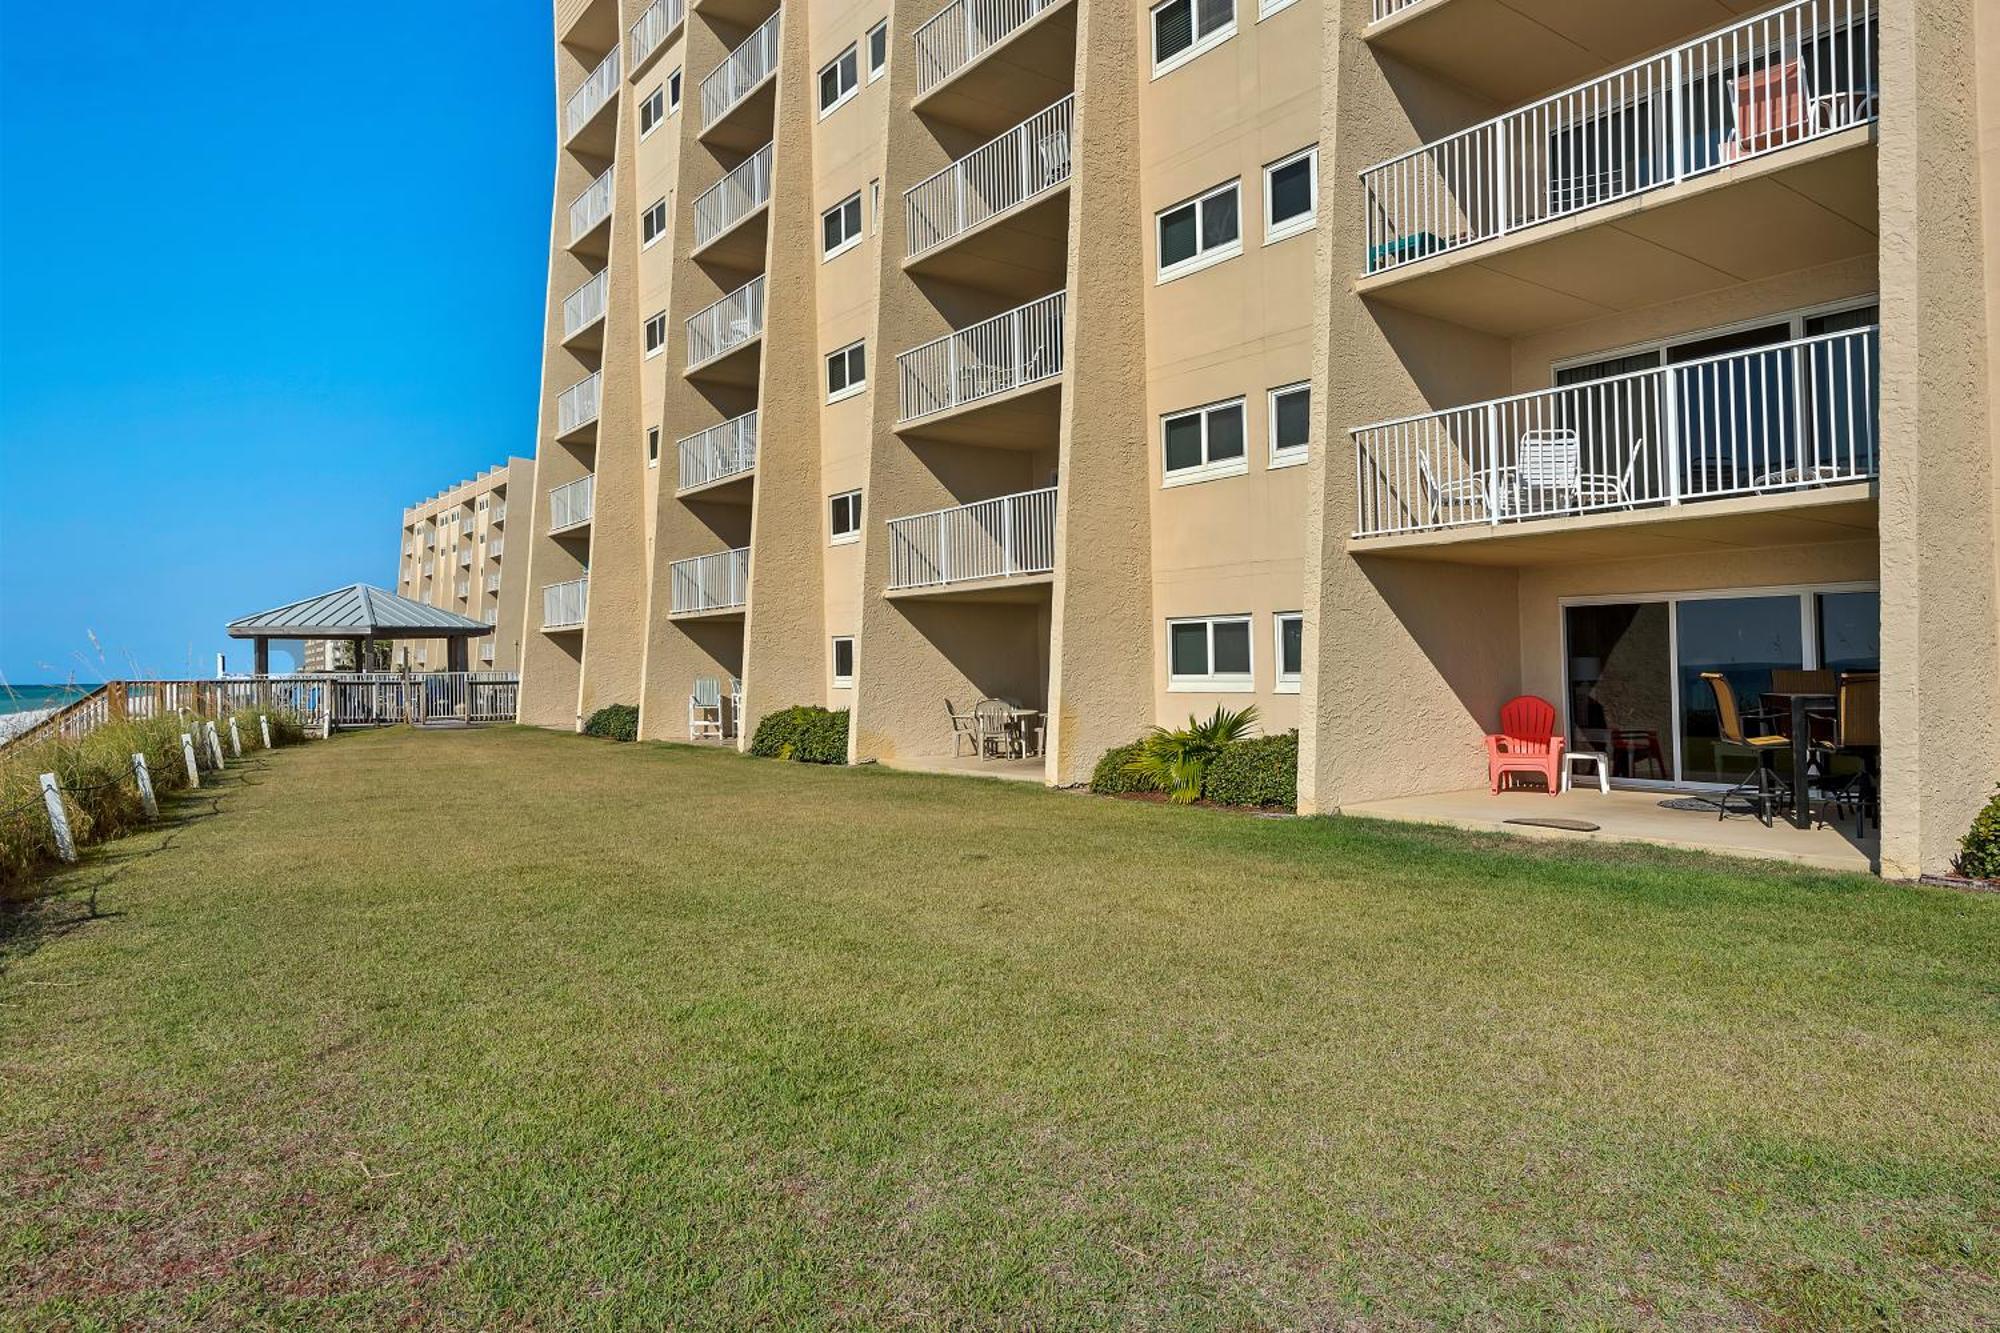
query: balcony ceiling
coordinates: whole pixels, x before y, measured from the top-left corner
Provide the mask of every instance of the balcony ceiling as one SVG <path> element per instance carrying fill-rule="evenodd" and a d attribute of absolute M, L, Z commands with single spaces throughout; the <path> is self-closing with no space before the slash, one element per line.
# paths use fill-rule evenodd
<path fill-rule="evenodd" d="M 1649 53 L 1771 7 L 1775 0 L 1422 0 L 1370 29 L 1366 35 L 1372 47 L 1492 100 L 1502 111 L 1617 67 Z"/>
<path fill-rule="evenodd" d="M 1357 280 L 1355 290 L 1368 299 L 1495 334 L 1516 337 L 1877 251 L 1876 153 L 1871 127 L 1863 126 L 1689 181 Z"/>
<path fill-rule="evenodd" d="M 920 600 L 930 602 L 961 602 L 1033 605 L 1050 601 L 1054 574 L 1046 572 L 885 591 L 884 596 L 895 601 Z"/>
<path fill-rule="evenodd" d="M 1472 526 L 1399 536 L 1349 539 L 1349 554 L 1489 566 L 1528 567 L 1664 557 L 1699 558 L 1725 551 L 1876 539 L 1878 532 L 1878 504 L 1875 483 L 1857 483 L 1814 489 L 1509 524 Z"/>
<path fill-rule="evenodd" d="M 1076 6 L 1068 3 L 1049 8 L 912 104 L 921 115 L 961 127 L 981 140 L 997 135 L 1074 91 Z"/>
<path fill-rule="evenodd" d="M 1036 384 L 975 400 L 966 405 L 899 425 L 898 430 L 903 436 L 1000 449 L 1032 451 L 1054 448 L 1059 435 L 1062 375 Z"/>
<path fill-rule="evenodd" d="M 1043 193 L 1026 206 L 984 222 L 904 262 L 908 272 L 934 277 L 1025 301 L 1066 286 L 1070 192 L 1066 182 Z"/>
<path fill-rule="evenodd" d="M 712 125 L 702 130 L 698 137 L 705 144 L 734 151 L 747 156 L 774 139 L 776 74 L 775 70 L 746 95 L 736 102 Z M 697 88 L 695 100 L 698 106 L 700 93 Z"/>

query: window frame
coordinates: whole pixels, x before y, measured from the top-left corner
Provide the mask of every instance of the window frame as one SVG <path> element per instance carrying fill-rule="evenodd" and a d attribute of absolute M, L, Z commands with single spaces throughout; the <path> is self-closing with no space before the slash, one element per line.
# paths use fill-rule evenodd
<path fill-rule="evenodd" d="M 1266 164 L 1262 168 L 1264 223 L 1264 244 L 1270 245 L 1313 230 L 1317 219 L 1319 147 L 1317 143 Z M 1274 221 L 1272 213 L 1273 173 L 1296 163 L 1302 159 L 1307 161 L 1309 192 L 1312 202 L 1305 212 L 1280 221 Z"/>
<path fill-rule="evenodd" d="M 1254 617 L 1248 613 L 1218 613 L 1209 615 L 1170 617 L 1165 621 L 1165 649 L 1169 693 L 1252 693 L 1255 689 Z M 1208 671 L 1201 675 L 1176 674 L 1173 656 L 1174 627 L 1198 623 L 1207 627 L 1205 653 Z M 1221 624 L 1234 624 L 1244 626 L 1246 652 L 1249 658 L 1248 669 L 1242 673 L 1218 674 L 1215 670 L 1215 627 Z"/>
<path fill-rule="evenodd" d="M 1243 253 L 1241 178 L 1237 177 L 1155 211 L 1155 240 L 1156 284 L 1164 284 L 1239 256 Z M 1232 240 L 1212 248 L 1204 247 L 1205 217 L 1203 205 L 1213 198 L 1230 191 L 1236 195 L 1236 235 Z M 1189 208 L 1193 209 L 1196 222 L 1196 251 L 1189 257 L 1169 264 L 1164 261 L 1163 231 L 1168 216 Z"/>
<path fill-rule="evenodd" d="M 821 213 L 822 263 L 827 262 L 851 250 L 860 244 L 864 237 L 865 230 L 861 192 L 857 190 Z M 845 234 L 842 240 L 830 249 L 825 246 L 827 218 L 842 214 L 842 227 Z M 851 204 L 855 208 L 855 226 L 851 232 L 846 231 L 846 224 L 843 212 Z"/>
<path fill-rule="evenodd" d="M 665 81 L 667 92 L 667 113 L 670 117 L 680 111 L 683 100 L 684 84 L 683 69 L 677 66 L 668 75 Z"/>
<path fill-rule="evenodd" d="M 837 689 L 852 689 L 854 685 L 855 669 L 855 635 L 835 635 L 830 638 L 829 664 L 831 687 Z M 840 671 L 840 650 L 843 644 L 848 652 L 847 673 L 843 676 Z"/>
<path fill-rule="evenodd" d="M 858 95 L 861 79 L 858 42 L 849 45 L 818 71 L 817 86 L 819 107 L 818 118 L 823 120 Z M 842 63 L 852 61 L 851 82 L 830 102 L 826 101 L 824 80 L 829 71 L 835 71 L 837 83 Z"/>
<path fill-rule="evenodd" d="M 1235 396 L 1161 414 L 1159 430 L 1162 489 L 1244 474 L 1248 471 L 1247 406 L 1244 395 Z M 1167 460 L 1167 435 L 1169 423 L 1196 416 L 1201 422 L 1202 462 L 1196 465 L 1170 469 Z M 1236 457 L 1217 460 L 1210 458 L 1210 415 L 1218 410 L 1231 407 L 1237 409 L 1244 450 Z"/>
<path fill-rule="evenodd" d="M 668 232 L 668 213 L 666 196 L 662 196 L 646 207 L 641 216 L 642 250 L 649 249 L 660 242 Z M 657 227 L 649 238 L 646 234 L 647 229 L 655 225 L 654 220 L 657 215 Z"/>
<path fill-rule="evenodd" d="M 1292 6 L 1297 0 L 1259 0 L 1259 5 L 1257 21 L 1258 23 Z"/>
<path fill-rule="evenodd" d="M 863 519 L 863 489 L 855 488 L 850 490 L 832 494 L 828 498 L 828 545 L 845 545 L 858 542 L 861 536 Z M 835 512 L 844 507 L 851 526 L 843 529 L 836 526 Z"/>
<path fill-rule="evenodd" d="M 1238 29 L 1237 0 L 1230 0 L 1230 20 L 1207 34 L 1197 33 L 1194 28 L 1199 15 L 1200 0 L 1160 0 L 1148 9 L 1149 31 L 1149 52 L 1151 56 L 1151 78 L 1157 79 L 1187 64 L 1233 37 Z M 1190 12 L 1190 45 L 1162 60 L 1159 51 L 1159 14 L 1170 5 L 1186 3 Z"/>
<path fill-rule="evenodd" d="M 1304 648 L 1303 629 L 1303 610 L 1274 612 L 1272 617 L 1273 627 L 1273 659 L 1274 677 L 1273 692 L 1279 694 L 1298 694 L 1302 689 Z M 1290 621 L 1297 621 L 1300 625 L 1300 669 L 1296 672 L 1287 672 L 1284 665 L 1284 625 Z"/>
<path fill-rule="evenodd" d="M 827 403 L 840 402 L 867 390 L 867 360 L 864 337 L 826 354 L 824 359 L 827 372 Z M 843 374 L 850 378 L 837 391 L 832 385 L 832 368 L 837 357 L 843 360 Z M 858 350 L 861 355 L 861 375 L 858 380 L 852 378 L 852 367 L 847 358 Z"/>
<path fill-rule="evenodd" d="M 888 34 L 889 20 L 885 18 L 869 29 L 864 38 L 867 49 L 866 83 L 872 84 L 886 74 L 889 60 L 889 47 Z M 875 53 L 877 35 L 881 38 L 881 60 L 877 63 Z"/>
<path fill-rule="evenodd" d="M 649 426 L 647 430 L 646 438 L 647 448 L 647 467 L 656 468 L 659 464 L 662 433 L 662 426 Z"/>
<path fill-rule="evenodd" d="M 644 359 L 651 359 L 664 353 L 668 339 L 667 311 L 663 309 L 646 318 L 643 325 L 644 351 Z M 652 341 L 657 327 L 658 341 Z"/>
<path fill-rule="evenodd" d="M 639 137 L 642 142 L 651 136 L 665 120 L 667 115 L 665 85 L 662 81 L 641 99 L 639 107 Z"/>
<path fill-rule="evenodd" d="M 1302 380 L 1267 389 L 1267 468 L 1273 470 L 1305 464 L 1309 458 L 1310 436 L 1310 406 L 1311 380 Z M 1279 398 L 1303 391 L 1307 396 L 1308 410 L 1308 439 L 1296 445 L 1280 446 L 1277 439 Z"/>

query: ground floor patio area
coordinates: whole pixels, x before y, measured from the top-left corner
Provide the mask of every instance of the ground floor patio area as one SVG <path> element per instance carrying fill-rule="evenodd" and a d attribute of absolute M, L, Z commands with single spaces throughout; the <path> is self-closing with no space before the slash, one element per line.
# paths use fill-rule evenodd
<path fill-rule="evenodd" d="M 899 757 L 892 761 L 883 761 L 887 766 L 906 771 L 984 777 L 1040 783 L 1045 780 L 1045 758 L 1038 754 L 1025 757 L 983 758 L 968 754 L 953 755 L 916 755 Z"/>
<path fill-rule="evenodd" d="M 1606 794 L 1591 785 L 1552 797 L 1537 787 L 1492 794 L 1484 787 L 1358 803 L 1343 807 L 1344 814 L 1551 838 L 1641 842 L 1716 853 L 1780 860 L 1831 870 L 1868 873 L 1879 857 L 1877 832 L 1871 821 L 1867 837 L 1856 836 L 1851 815 L 1841 825 L 1800 830 L 1779 817 L 1768 828 L 1752 815 L 1734 813 L 1719 821 L 1714 811 L 1663 809 L 1662 801 L 1689 799 L 1698 793 L 1618 788 Z M 1508 822 L 1523 819 L 1572 821 L 1597 825 L 1593 830 L 1567 829 Z"/>

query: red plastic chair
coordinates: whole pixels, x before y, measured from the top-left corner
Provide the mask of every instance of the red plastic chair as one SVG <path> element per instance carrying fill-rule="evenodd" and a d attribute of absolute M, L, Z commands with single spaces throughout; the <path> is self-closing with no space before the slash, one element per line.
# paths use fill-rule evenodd
<path fill-rule="evenodd" d="M 1485 738 L 1489 762 L 1489 779 L 1492 792 L 1499 795 L 1507 773 L 1537 773 L 1543 777 L 1551 797 L 1560 794 L 1565 742 L 1556 732 L 1556 711 L 1553 705 L 1539 697 L 1522 695 L 1510 700 L 1501 711 L 1501 730 Z"/>

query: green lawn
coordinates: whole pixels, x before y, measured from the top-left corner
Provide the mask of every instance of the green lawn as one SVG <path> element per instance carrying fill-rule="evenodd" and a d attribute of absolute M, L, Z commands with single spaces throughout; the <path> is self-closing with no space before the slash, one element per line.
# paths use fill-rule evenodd
<path fill-rule="evenodd" d="M 1975 1328 L 2000 1324 L 2000 901 L 1656 851 L 1528 843 L 1356 821 L 1254 819 L 958 779 L 804 768 L 703 751 L 499 730 L 350 736 L 257 760 L 177 809 L 177 825 L 103 848 L 61 886 L 98 886 L 98 919 L 74 896 L 12 928 L 0 1002 L 0 1324 L 639 1327 Z"/>

